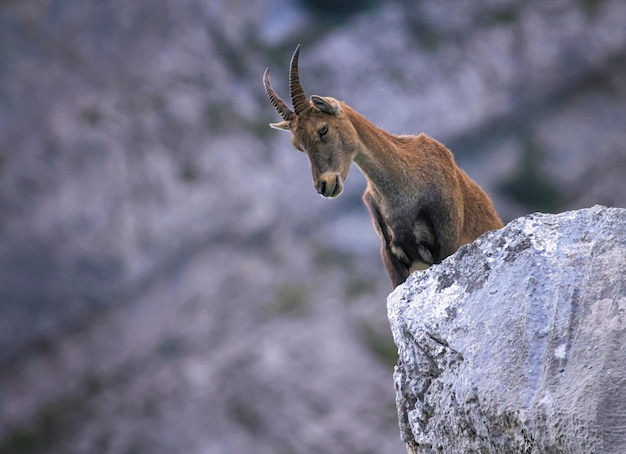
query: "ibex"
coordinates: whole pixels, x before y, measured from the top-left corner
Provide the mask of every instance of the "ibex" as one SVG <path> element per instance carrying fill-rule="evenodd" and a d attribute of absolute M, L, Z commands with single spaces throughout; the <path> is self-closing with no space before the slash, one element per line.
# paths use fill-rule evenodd
<path fill-rule="evenodd" d="M 393 135 L 377 127 L 343 102 L 330 97 L 312 96 L 308 101 L 299 79 L 298 62 L 299 44 L 291 58 L 289 84 L 293 111 L 272 89 L 269 78 L 269 67 L 264 74 L 264 86 L 269 99 L 282 118 L 282 122 L 269 124 L 273 128 L 290 131 L 293 145 L 299 150 L 306 153 L 310 161 L 314 186 L 319 194 L 326 198 L 335 198 L 341 194 L 352 160 L 366 177 L 367 187 L 362 197 L 381 242 L 381 253 L 384 264 L 394 287 L 404 282 L 412 271 L 426 268 L 441 261 L 456 251 L 461 245 L 471 242 L 486 231 L 498 229 L 503 225 L 488 196 L 455 162 L 452 153 L 441 143 L 425 135 Z"/>

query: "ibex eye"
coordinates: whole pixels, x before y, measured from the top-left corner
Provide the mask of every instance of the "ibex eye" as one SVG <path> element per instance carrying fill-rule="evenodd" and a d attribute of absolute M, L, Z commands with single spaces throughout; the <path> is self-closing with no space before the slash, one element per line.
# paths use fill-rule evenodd
<path fill-rule="evenodd" d="M 328 133 L 328 127 L 327 125 L 323 125 L 318 131 L 318 132 L 321 138 L 322 137 Z"/>

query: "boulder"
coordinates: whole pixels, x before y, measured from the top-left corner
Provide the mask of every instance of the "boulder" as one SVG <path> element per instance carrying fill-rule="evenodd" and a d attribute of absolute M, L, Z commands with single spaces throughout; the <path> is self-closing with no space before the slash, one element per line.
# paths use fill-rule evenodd
<path fill-rule="evenodd" d="M 458 452 L 505 453 L 626 453 L 626 221 L 626 209 L 596 207 L 559 214 L 533 214 L 513 221 L 501 230 L 487 233 L 440 264 L 414 274 L 388 298 L 388 314 L 399 355 L 394 377 L 401 434 L 410 453 Z"/>

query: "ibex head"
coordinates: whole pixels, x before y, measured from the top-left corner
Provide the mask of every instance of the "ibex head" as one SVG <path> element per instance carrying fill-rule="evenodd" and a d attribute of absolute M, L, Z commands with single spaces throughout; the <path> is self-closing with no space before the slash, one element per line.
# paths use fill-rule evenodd
<path fill-rule="evenodd" d="M 311 166 L 314 185 L 318 193 L 326 198 L 333 198 L 340 195 L 352 161 L 357 151 L 357 134 L 352 124 L 346 117 L 339 102 L 332 97 L 311 96 L 310 101 L 306 97 L 299 79 L 298 68 L 299 44 L 291 58 L 289 83 L 293 112 L 271 87 L 268 68 L 264 74 L 264 85 L 269 99 L 283 119 L 281 123 L 270 123 L 272 128 L 290 131 L 293 145 L 299 150 L 307 153 Z"/>

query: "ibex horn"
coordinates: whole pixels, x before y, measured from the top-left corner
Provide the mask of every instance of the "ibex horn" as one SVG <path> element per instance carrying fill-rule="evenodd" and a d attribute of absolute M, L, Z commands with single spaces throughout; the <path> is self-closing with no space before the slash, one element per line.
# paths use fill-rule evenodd
<path fill-rule="evenodd" d="M 289 85 L 292 102 L 296 116 L 298 116 L 309 106 L 309 102 L 307 101 L 306 96 L 300 82 L 298 71 L 298 59 L 300 48 L 300 44 L 296 48 L 291 60 L 290 69 Z"/>
<path fill-rule="evenodd" d="M 296 115 L 276 93 L 271 86 L 269 75 L 269 68 L 267 68 L 264 73 L 263 79 L 265 90 L 267 94 L 270 101 L 274 106 L 285 121 L 291 121 Z"/>

